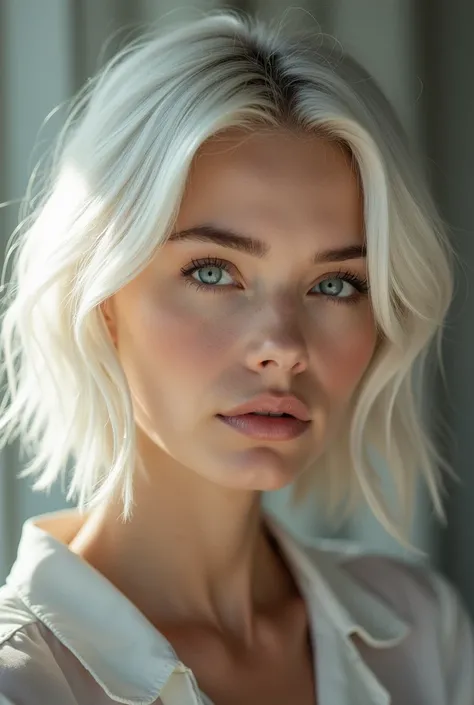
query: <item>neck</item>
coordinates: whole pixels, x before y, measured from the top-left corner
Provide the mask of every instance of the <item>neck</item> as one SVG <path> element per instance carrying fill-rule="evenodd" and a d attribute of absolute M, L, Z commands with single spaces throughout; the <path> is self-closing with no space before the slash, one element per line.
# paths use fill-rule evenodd
<path fill-rule="evenodd" d="M 250 640 L 256 612 L 274 609 L 295 590 L 288 572 L 269 539 L 261 513 L 260 493 L 235 491 L 215 485 L 182 467 L 161 465 L 153 468 L 147 463 L 147 477 L 142 473 L 136 473 L 136 485 L 134 489 L 135 509 L 131 520 L 125 523 L 119 518 L 122 510 L 119 500 L 93 511 L 69 547 L 89 562 L 115 585 L 159 628 L 188 621 L 210 624 L 221 630 L 236 632 L 246 641 Z"/>

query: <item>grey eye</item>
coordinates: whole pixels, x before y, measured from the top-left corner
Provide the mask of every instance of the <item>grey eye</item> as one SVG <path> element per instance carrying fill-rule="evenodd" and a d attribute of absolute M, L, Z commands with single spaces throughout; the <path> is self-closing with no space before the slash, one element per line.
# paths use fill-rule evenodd
<path fill-rule="evenodd" d="M 206 266 L 198 269 L 193 273 L 193 277 L 197 279 L 202 283 L 207 285 L 226 284 L 231 283 L 232 279 L 228 273 L 221 267 L 215 266 Z M 225 276 L 229 278 L 230 282 L 222 281 Z"/>
<path fill-rule="evenodd" d="M 333 297 L 338 296 L 342 298 L 351 296 L 355 287 L 345 280 L 338 277 L 334 277 L 322 281 L 314 287 L 319 287 L 322 294 Z M 344 289 L 344 287 L 348 287 L 348 289 Z"/>

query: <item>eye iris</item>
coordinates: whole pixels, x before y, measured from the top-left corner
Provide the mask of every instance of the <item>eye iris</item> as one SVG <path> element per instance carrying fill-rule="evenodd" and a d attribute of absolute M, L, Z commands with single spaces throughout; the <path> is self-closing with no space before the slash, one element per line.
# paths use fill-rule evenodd
<path fill-rule="evenodd" d="M 201 282 L 205 284 L 217 284 L 222 278 L 222 269 L 219 267 L 214 266 L 210 267 L 204 267 L 198 270 L 198 276 Z"/>
<path fill-rule="evenodd" d="M 326 280 L 320 284 L 321 290 L 324 294 L 332 295 L 336 295 L 341 293 L 343 289 L 344 284 L 343 280 L 336 278 Z"/>

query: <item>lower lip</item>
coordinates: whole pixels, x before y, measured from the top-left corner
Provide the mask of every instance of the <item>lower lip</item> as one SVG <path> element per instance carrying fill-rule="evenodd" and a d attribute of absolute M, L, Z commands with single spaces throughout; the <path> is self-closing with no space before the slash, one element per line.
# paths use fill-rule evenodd
<path fill-rule="evenodd" d="M 291 417 L 280 417 L 249 414 L 234 416 L 226 416 L 218 415 L 219 420 L 233 428 L 244 435 L 256 440 L 281 441 L 290 440 L 294 439 L 302 435 L 309 427 L 311 421 L 304 421 Z"/>

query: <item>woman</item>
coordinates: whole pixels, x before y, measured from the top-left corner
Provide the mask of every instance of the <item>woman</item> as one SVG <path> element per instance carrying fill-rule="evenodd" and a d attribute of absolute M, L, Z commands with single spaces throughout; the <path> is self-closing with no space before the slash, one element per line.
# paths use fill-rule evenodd
<path fill-rule="evenodd" d="M 261 494 L 293 483 L 296 491 L 315 491 L 339 513 L 364 498 L 385 526 L 403 537 L 403 529 L 387 513 L 368 451 L 382 454 L 399 489 L 401 510 L 408 518 L 413 484 L 422 472 L 440 513 L 440 462 L 422 427 L 414 399 L 412 372 L 441 328 L 452 293 L 449 249 L 433 205 L 411 163 L 408 147 L 389 107 L 368 75 L 319 36 L 284 37 L 264 26 L 229 13 L 208 16 L 125 49 L 87 88 L 69 122 L 50 185 L 20 234 L 2 330 L 10 403 L 1 420 L 4 443 L 18 434 L 34 458 L 26 472 L 36 476 L 35 489 L 48 489 L 72 461 L 68 494 L 79 508 L 35 518 L 25 523 L 18 555 L 0 599 L 0 690 L 4 703 L 17 705 L 190 704 L 239 705 L 472 705 L 474 652 L 470 621 L 452 588 L 436 572 L 387 559 L 300 542 L 261 508 Z"/>

